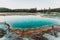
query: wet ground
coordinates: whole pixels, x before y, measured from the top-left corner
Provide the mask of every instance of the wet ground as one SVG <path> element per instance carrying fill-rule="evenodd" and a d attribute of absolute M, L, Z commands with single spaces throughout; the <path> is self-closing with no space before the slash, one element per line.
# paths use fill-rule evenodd
<path fill-rule="evenodd" d="M 1 40 L 60 40 L 60 32 L 57 32 L 53 30 L 48 30 L 50 31 L 45 31 L 37 33 L 33 33 L 28 35 L 19 35 L 12 32 L 9 32 L 1 38 L 0 39 Z"/>

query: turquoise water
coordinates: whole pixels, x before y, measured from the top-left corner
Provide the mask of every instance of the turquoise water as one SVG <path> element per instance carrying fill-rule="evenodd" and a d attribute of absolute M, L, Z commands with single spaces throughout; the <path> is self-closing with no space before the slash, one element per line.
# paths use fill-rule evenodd
<path fill-rule="evenodd" d="M 48 25 L 56 24 L 60 24 L 60 21 L 57 19 L 48 18 L 44 18 L 40 16 L 27 15 L 12 15 L 10 16 L 0 16 L 0 21 L 6 22 L 12 26 L 14 28 L 33 28 L 40 27 Z M 17 36 L 18 35 L 16 35 L 12 33 L 7 31 L 7 33 L 4 37 L 0 38 L 0 40 L 15 40 Z M 60 40 L 60 38 L 56 38 L 53 36 L 54 37 L 47 35 L 43 35 L 47 38 L 49 39 L 47 40 Z M 1 25 L 0 24 L 0 28 L 2 28 L 6 30 L 9 30 L 5 27 L 7 26 Z M 9 38 L 9 36 L 12 36 L 12 38 Z M 23 39 L 26 40 L 27 40 L 27 38 Z M 49 36 L 49 37 L 48 38 L 48 36 Z M 50 37 L 51 37 L 51 38 L 50 39 Z"/>
<path fill-rule="evenodd" d="M 57 24 L 59 23 L 59 20 L 50 18 L 44 18 L 40 16 L 27 15 L 14 15 L 10 16 L 3 16 L 3 19 L 0 19 L 8 23 L 14 28 L 33 28 L 40 27 L 48 25 Z"/>

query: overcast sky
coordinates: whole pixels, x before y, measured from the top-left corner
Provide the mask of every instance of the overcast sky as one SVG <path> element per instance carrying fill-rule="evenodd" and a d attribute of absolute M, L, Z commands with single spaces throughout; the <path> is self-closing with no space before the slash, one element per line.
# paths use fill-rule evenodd
<path fill-rule="evenodd" d="M 17 8 L 21 8 L 19 9 L 24 8 L 39 8 L 37 9 L 49 8 L 49 7 L 54 8 L 60 7 L 60 0 L 0 0 L 0 7 L 5 7 L 14 9 Z"/>

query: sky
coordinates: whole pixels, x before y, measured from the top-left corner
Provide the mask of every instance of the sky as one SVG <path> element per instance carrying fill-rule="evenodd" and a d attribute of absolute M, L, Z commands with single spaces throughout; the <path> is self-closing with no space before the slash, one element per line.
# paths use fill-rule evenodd
<path fill-rule="evenodd" d="M 26 8 L 24 9 L 29 8 L 27 9 L 31 8 L 44 9 L 44 8 L 48 9 L 49 7 L 52 8 L 56 8 L 60 7 L 60 0 L 0 0 L 0 7 L 4 7 L 14 9 L 19 9 L 17 8 L 22 9 Z"/>

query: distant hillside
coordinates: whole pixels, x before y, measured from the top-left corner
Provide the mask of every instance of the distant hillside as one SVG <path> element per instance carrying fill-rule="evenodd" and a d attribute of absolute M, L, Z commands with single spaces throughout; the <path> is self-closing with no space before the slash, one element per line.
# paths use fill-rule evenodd
<path fill-rule="evenodd" d="M 55 8 L 50 10 L 53 12 L 60 12 L 60 8 Z"/>
<path fill-rule="evenodd" d="M 60 8 L 59 8 L 49 9 L 51 8 L 47 9 L 37 10 L 37 8 L 25 9 L 14 9 L 4 8 L 0 8 L 0 12 L 29 12 L 33 13 L 40 12 L 60 12 Z"/>
<path fill-rule="evenodd" d="M 32 13 L 37 12 L 37 9 L 36 8 L 26 9 L 14 9 L 4 8 L 0 8 L 0 12 L 34 12 Z"/>
<path fill-rule="evenodd" d="M 6 12 L 9 11 L 7 12 L 11 11 L 11 9 L 5 8 L 0 8 L 0 12 Z"/>
<path fill-rule="evenodd" d="M 56 8 L 52 9 L 48 9 L 38 10 L 38 12 L 60 12 L 60 8 Z"/>

